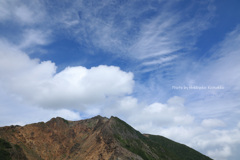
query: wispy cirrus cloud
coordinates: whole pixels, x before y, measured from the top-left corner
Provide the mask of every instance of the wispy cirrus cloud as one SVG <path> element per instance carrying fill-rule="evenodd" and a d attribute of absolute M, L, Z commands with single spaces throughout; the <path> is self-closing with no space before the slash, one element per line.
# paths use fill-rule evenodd
<path fill-rule="evenodd" d="M 188 73 L 186 77 L 183 80 L 187 86 L 191 85 L 208 87 L 209 86 L 222 86 L 224 89 L 217 89 L 195 90 L 191 90 L 187 91 L 181 90 L 181 94 L 186 96 L 189 101 L 193 107 L 193 111 L 196 107 L 197 114 L 201 114 L 203 116 L 216 117 L 225 115 L 230 114 L 234 117 L 237 115 L 233 115 L 239 112 L 240 100 L 239 102 L 240 88 L 239 82 L 240 80 L 240 66 L 238 62 L 240 61 L 240 48 L 238 44 L 240 43 L 240 30 L 238 25 L 235 29 L 227 34 L 226 35 L 223 41 L 213 47 L 205 56 L 197 63 L 197 67 L 193 67 Z M 204 57 L 206 56 L 209 58 Z"/>
<path fill-rule="evenodd" d="M 160 65 L 169 64 L 174 58 L 165 58 L 171 56 L 170 57 L 177 55 L 180 56 L 187 53 L 193 49 L 196 41 L 201 32 L 210 27 L 210 21 L 214 14 L 214 8 L 211 2 L 206 1 L 202 3 L 198 2 L 194 3 L 190 3 L 182 10 L 175 9 L 176 2 L 160 1 L 162 2 L 150 1 L 108 1 L 100 2 L 90 1 L 68 2 L 66 6 L 57 5 L 56 7 L 52 7 L 50 0 L 47 9 L 53 13 L 51 19 L 57 24 L 56 28 L 67 30 L 67 33 L 75 39 L 81 44 L 89 47 L 90 48 L 97 48 L 109 53 L 134 59 L 136 61 L 141 64 L 138 69 L 143 70 L 146 64 L 153 69 Z M 191 17 L 187 14 L 192 14 Z M 164 62 L 160 59 L 165 59 Z"/>
<path fill-rule="evenodd" d="M 154 65 L 159 64 L 159 65 L 173 60 L 177 58 L 179 56 L 175 55 L 171 55 L 173 56 L 162 57 L 156 60 L 155 60 L 144 62 L 141 64 L 144 66 Z"/>
<path fill-rule="evenodd" d="M 50 29 L 51 23 L 50 19 L 47 15 L 46 9 L 42 2 L 38 1 L 32 1 L 26 0 L 21 2 L 16 0 L 10 1 L 4 0 L 0 2 L 0 9 L 1 17 L 0 15 L 1 32 L 0 30 L 1 35 L 0 37 L 1 41 L 6 41 L 9 43 L 13 44 L 21 50 L 27 51 L 28 54 L 39 51 L 39 47 L 46 45 L 50 43 L 52 39 L 51 34 L 52 29 Z"/>
<path fill-rule="evenodd" d="M 26 29 L 23 33 L 23 35 L 21 40 L 22 41 L 17 44 L 19 48 L 25 50 L 23 49 L 28 49 L 33 48 L 37 46 L 43 46 L 48 44 L 52 41 L 50 39 L 51 36 L 50 32 L 41 30 L 31 29 Z"/>
<path fill-rule="evenodd" d="M 189 8 L 185 10 L 178 11 L 171 9 L 171 5 L 165 8 L 165 10 L 156 17 L 149 21 L 149 23 L 144 24 L 141 30 L 140 30 L 138 38 L 134 44 L 130 48 L 130 53 L 132 53 L 139 59 L 143 62 L 143 69 L 145 64 L 151 64 L 153 68 L 155 64 L 156 65 L 161 66 L 164 62 L 160 59 L 165 59 L 164 63 L 170 62 L 178 56 L 189 54 L 195 47 L 194 46 L 196 42 L 199 35 L 201 35 L 201 32 L 210 27 L 209 21 L 214 14 L 214 9 L 210 9 L 204 14 L 200 16 L 198 11 L 191 13 L 194 15 L 190 19 L 186 18 L 185 13 Z M 212 4 L 204 4 L 207 6 Z"/>
<path fill-rule="evenodd" d="M 18 23 L 23 26 L 33 24 L 39 23 L 40 20 L 43 20 L 44 16 L 44 9 L 38 1 L 32 2 L 34 1 L 24 1 L 24 3 L 16 0 L 10 1 L 2 0 L 0 3 L 0 11 L 1 15 L 0 18 L 1 22 L 5 21 L 6 22 L 10 22 Z"/>
<path fill-rule="evenodd" d="M 139 71 L 143 70 L 148 71 L 156 70 L 159 66 L 172 64 L 171 62 L 177 57 L 187 53 L 193 48 L 198 36 L 201 32 L 209 27 L 209 21 L 214 14 L 214 8 L 211 2 L 192 2 L 188 4 L 182 10 L 178 10 L 175 6 L 177 2 L 162 1 L 158 2 L 154 1 L 110 1 L 98 2 L 92 1 L 64 2 L 58 3 L 47 1 L 39 1 L 26 3 L 2 1 L 2 6 L 0 10 L 3 14 L 1 20 L 4 21 L 10 21 L 22 26 L 21 30 L 13 40 L 23 48 L 33 47 L 33 45 L 45 45 L 49 43 L 59 32 L 64 30 L 66 36 L 76 40 L 82 45 L 90 49 L 97 48 L 105 52 L 111 53 L 117 56 L 122 56 L 131 58 L 138 62 L 140 66 L 136 67 Z M 7 11 L 6 8 L 13 8 Z M 22 37 L 26 38 L 22 41 Z M 192 14 L 191 17 L 187 14 Z"/>

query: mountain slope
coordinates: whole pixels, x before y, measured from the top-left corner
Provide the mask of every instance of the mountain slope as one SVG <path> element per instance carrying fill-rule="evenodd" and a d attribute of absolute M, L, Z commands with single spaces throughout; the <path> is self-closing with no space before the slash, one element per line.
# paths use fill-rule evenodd
<path fill-rule="evenodd" d="M 0 140 L 4 142 L 5 146 L 0 148 L 0 160 L 2 155 L 16 159 L 16 155 L 22 159 L 35 159 L 39 160 L 46 159 L 84 159 L 82 160 L 89 159 L 98 160 L 108 159 L 113 160 L 118 159 L 155 160 L 159 159 L 174 160 L 210 160 L 210 158 L 184 145 L 172 141 L 163 137 L 146 134 L 144 135 L 134 129 L 123 121 L 116 117 L 106 118 L 99 116 L 89 119 L 78 121 L 68 121 L 60 117 L 54 118 L 45 123 L 41 122 L 24 126 L 25 127 L 17 126 L 4 127 L 0 128 Z M 6 148 L 6 144 L 8 144 L 10 148 Z"/>

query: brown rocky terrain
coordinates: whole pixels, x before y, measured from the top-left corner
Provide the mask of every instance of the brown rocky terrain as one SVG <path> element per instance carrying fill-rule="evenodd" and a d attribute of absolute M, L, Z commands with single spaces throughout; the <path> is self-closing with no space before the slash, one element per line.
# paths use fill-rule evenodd
<path fill-rule="evenodd" d="M 171 160 L 180 159 L 206 160 L 211 158 L 205 156 L 198 152 L 184 145 L 172 141 L 161 136 L 143 135 L 121 120 L 116 117 L 106 118 L 99 116 L 89 119 L 78 121 L 68 121 L 60 117 L 54 118 L 47 122 L 46 123 L 42 122 L 31 124 L 22 127 L 20 126 L 16 126 L 0 127 L 0 139 L 2 142 L 0 149 L 0 159 L 5 156 L 8 159 L 50 160 L 56 159 L 57 160 L 65 160 L 69 159 L 74 160 L 112 160 L 128 160 L 132 159 L 136 160 L 147 159 L 167 159 Z"/>

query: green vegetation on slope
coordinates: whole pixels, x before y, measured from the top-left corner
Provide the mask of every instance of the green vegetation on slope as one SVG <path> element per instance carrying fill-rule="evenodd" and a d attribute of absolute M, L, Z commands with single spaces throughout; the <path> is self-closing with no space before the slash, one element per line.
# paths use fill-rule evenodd
<path fill-rule="evenodd" d="M 139 132 L 134 129 L 129 125 L 125 122 L 116 117 L 114 117 L 116 123 L 113 127 L 114 131 L 114 135 L 116 139 L 120 142 L 121 146 L 136 154 L 140 156 L 145 160 L 154 160 L 158 159 L 161 160 L 169 159 L 174 160 L 211 160 L 210 158 L 202 154 L 187 146 L 173 141 L 161 136 L 148 135 L 146 136 L 143 135 Z"/>
<path fill-rule="evenodd" d="M 1 138 L 0 139 L 0 160 L 9 160 L 14 159 L 27 160 L 27 159 L 20 146 L 16 144 L 15 145 L 11 144 L 5 140 Z"/>
<path fill-rule="evenodd" d="M 174 159 L 187 160 L 211 160 L 210 158 L 202 154 L 191 148 L 187 146 L 173 141 L 162 136 L 148 135 L 149 140 L 150 138 L 151 144 L 155 147 L 160 146 L 172 157 L 174 157 Z"/>
<path fill-rule="evenodd" d="M 10 160 L 11 159 L 10 154 L 8 150 L 8 149 L 12 148 L 11 144 L 3 139 L 0 138 L 0 158 L 6 160 Z"/>
<path fill-rule="evenodd" d="M 137 131 L 125 122 L 121 120 L 118 118 L 114 117 L 116 122 L 114 129 L 115 134 L 114 135 L 116 139 L 120 142 L 121 146 L 138 155 L 144 159 L 145 160 L 167 159 L 169 158 L 164 154 L 158 153 L 162 151 L 160 150 L 156 150 L 156 151 L 151 148 L 152 144 L 151 146 L 149 139 L 141 134 L 141 133 Z"/>

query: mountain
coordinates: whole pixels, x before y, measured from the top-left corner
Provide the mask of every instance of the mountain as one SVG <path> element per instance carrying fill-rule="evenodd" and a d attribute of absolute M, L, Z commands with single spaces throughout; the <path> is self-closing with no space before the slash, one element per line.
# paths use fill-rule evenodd
<path fill-rule="evenodd" d="M 146 134 L 142 134 L 123 121 L 116 117 L 107 118 L 99 116 L 97 116 L 90 119 L 75 121 L 69 121 L 59 117 L 53 118 L 46 123 L 42 122 L 31 124 L 24 126 L 9 126 L 0 128 L 0 158 L 5 160 L 9 159 L 34 160 L 67 160 L 139 160 L 200 160 L 210 160 L 210 158 L 182 144 L 173 141 L 161 136 Z"/>

